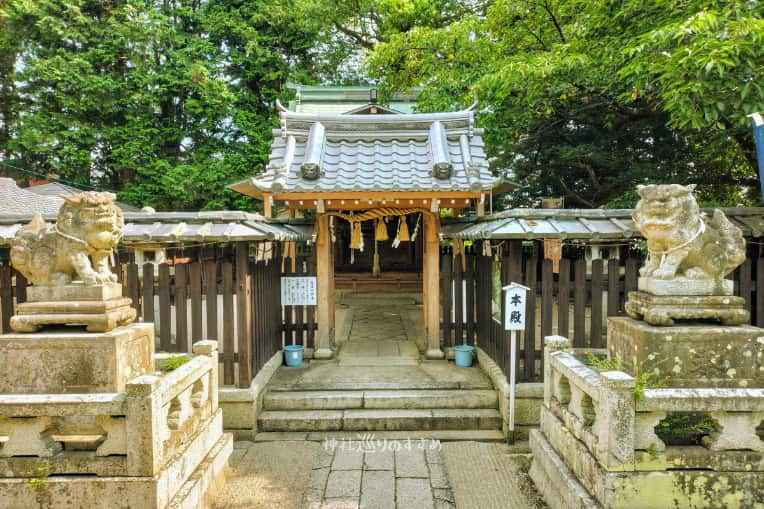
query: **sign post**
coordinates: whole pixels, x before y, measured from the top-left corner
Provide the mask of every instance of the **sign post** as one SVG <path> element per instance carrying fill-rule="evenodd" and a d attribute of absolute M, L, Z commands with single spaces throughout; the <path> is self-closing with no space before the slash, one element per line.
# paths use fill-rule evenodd
<path fill-rule="evenodd" d="M 762 198 L 764 202 L 764 116 L 764 112 L 759 112 L 748 115 L 752 120 L 754 138 L 757 149 L 757 154 L 759 174 L 761 186 Z"/>
<path fill-rule="evenodd" d="M 510 360 L 510 369 L 509 380 L 510 390 L 509 413 L 509 429 L 512 442 L 514 440 L 515 389 L 516 377 L 516 360 L 517 338 L 517 330 L 525 330 L 526 310 L 527 292 L 529 288 L 518 283 L 513 282 L 502 288 L 505 292 L 504 329 L 511 331 Z"/>

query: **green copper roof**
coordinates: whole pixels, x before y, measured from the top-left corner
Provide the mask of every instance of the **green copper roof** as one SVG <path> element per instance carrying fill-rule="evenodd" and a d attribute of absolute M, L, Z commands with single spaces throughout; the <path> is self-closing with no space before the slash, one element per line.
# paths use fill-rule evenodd
<path fill-rule="evenodd" d="M 321 114 L 342 114 L 362 107 L 371 103 L 371 92 L 374 87 L 368 86 L 323 86 L 303 85 L 288 83 L 287 87 L 295 91 L 297 95 L 295 99 L 289 102 L 288 108 L 295 112 Z M 416 89 L 409 93 L 395 94 L 389 103 L 380 103 L 386 107 L 401 113 L 413 113 L 419 91 Z"/>

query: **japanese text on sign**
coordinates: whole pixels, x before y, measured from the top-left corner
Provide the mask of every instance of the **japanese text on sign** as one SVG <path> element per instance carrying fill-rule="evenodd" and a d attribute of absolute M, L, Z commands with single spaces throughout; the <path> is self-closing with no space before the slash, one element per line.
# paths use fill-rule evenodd
<path fill-rule="evenodd" d="M 504 320 L 505 330 L 524 330 L 525 326 L 526 310 L 526 301 L 527 287 L 513 283 L 503 288 L 506 293 L 505 306 L 505 313 Z"/>
<path fill-rule="evenodd" d="M 316 276 L 310 277 L 281 277 L 281 306 L 316 305 L 317 301 L 316 280 Z"/>

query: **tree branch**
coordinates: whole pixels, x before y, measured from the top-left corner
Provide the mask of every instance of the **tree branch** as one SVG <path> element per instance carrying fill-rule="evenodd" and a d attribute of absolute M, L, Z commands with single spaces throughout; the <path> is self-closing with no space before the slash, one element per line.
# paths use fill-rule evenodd
<path fill-rule="evenodd" d="M 546 1 L 542 4 L 544 9 L 548 14 L 556 29 L 560 37 L 562 44 L 567 42 L 560 25 L 556 17 L 548 5 Z"/>
<path fill-rule="evenodd" d="M 354 40 L 363 47 L 367 49 L 373 49 L 374 43 L 368 40 L 360 33 L 356 31 L 350 29 L 344 26 L 337 22 L 334 23 L 336 29 Z"/>

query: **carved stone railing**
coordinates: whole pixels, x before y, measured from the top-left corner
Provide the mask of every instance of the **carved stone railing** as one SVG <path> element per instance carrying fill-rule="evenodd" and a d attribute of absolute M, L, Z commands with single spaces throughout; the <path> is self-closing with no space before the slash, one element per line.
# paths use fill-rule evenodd
<path fill-rule="evenodd" d="M 640 469 L 654 469 L 675 468 L 678 463 L 692 468 L 694 463 L 700 462 L 706 468 L 713 468 L 717 464 L 737 464 L 742 467 L 749 463 L 751 469 L 759 470 L 762 465 L 755 469 L 753 463 L 762 463 L 761 459 L 754 461 L 753 457 L 760 457 L 764 450 L 764 389 L 732 388 L 656 388 L 645 390 L 643 396 L 637 401 L 634 446 L 638 453 Z M 668 447 L 655 431 L 660 422 L 674 414 L 691 414 L 703 416 L 715 426 L 697 446 L 684 446 Z"/>
<path fill-rule="evenodd" d="M 126 393 L 17 395 L 0 395 L 0 467 L 1 477 L 26 477 L 38 475 L 38 467 L 44 465 L 48 474 L 81 474 L 143 476 L 153 477 L 172 460 L 182 455 L 184 461 L 173 463 L 173 469 L 195 468 L 222 433 L 222 415 L 218 408 L 217 383 L 218 360 L 215 341 L 200 341 L 193 345 L 194 358 L 172 371 L 136 377 L 126 385 Z M 166 471 L 163 475 L 173 475 Z"/>
<path fill-rule="evenodd" d="M 628 374 L 618 371 L 598 371 L 584 364 L 569 351 L 569 340 L 559 336 L 547 337 L 545 361 L 545 407 L 564 424 L 568 431 L 581 441 L 600 463 L 607 468 L 620 469 L 626 464 L 632 464 L 634 460 L 633 435 L 634 425 L 634 397 L 635 379 Z"/>
<path fill-rule="evenodd" d="M 580 442 L 604 469 L 611 471 L 670 470 L 678 467 L 714 469 L 733 468 L 761 470 L 764 466 L 764 389 L 730 388 L 645 388 L 638 398 L 635 393 L 636 380 L 628 374 L 618 371 L 601 371 L 582 362 L 577 356 L 584 351 L 570 348 L 570 340 L 557 336 L 546 337 L 544 408 L 542 412 L 542 430 L 551 438 L 563 428 Z M 655 431 L 660 423 L 675 414 L 699 416 L 714 426 L 697 445 L 667 446 Z"/>

